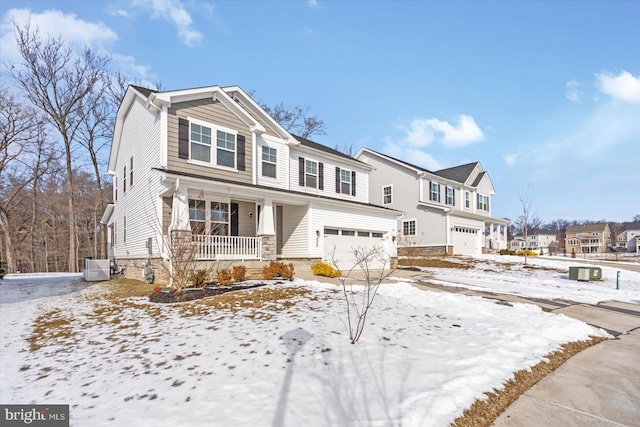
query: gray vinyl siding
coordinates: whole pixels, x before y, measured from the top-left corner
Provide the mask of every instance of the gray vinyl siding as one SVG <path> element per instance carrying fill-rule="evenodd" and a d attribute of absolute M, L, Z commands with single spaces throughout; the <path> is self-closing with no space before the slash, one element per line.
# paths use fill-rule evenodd
<path fill-rule="evenodd" d="M 238 203 L 238 235 L 244 237 L 254 237 L 256 234 L 256 207 L 255 203 L 249 202 L 240 201 L 236 201 L 232 200 L 231 203 Z M 253 213 L 252 217 L 249 216 L 249 212 Z"/>
<path fill-rule="evenodd" d="M 118 199 L 114 204 L 114 220 L 116 224 L 116 244 L 114 250 L 115 258 L 134 258 L 148 255 L 146 244 L 148 238 L 153 238 L 153 255 L 159 254 L 161 245 L 161 232 L 164 225 L 164 208 L 160 206 L 162 199 L 159 195 L 167 189 L 158 176 L 151 171 L 160 164 L 160 114 L 154 110 L 145 108 L 143 100 L 136 99 L 132 104 L 124 120 L 121 139 L 115 165 L 118 187 Z M 123 193 L 123 168 L 126 164 L 128 176 L 130 171 L 130 160 L 133 155 L 134 162 L 134 184 L 130 185 L 130 176 L 127 177 L 127 191 Z M 124 240 L 124 219 L 126 215 L 126 244 Z M 160 218 L 159 211 L 163 213 Z"/>
<path fill-rule="evenodd" d="M 253 148 L 252 133 L 247 125 L 219 102 L 215 102 L 210 99 L 204 99 L 173 104 L 168 111 L 168 169 L 186 172 L 214 178 L 220 178 L 245 183 L 252 183 L 252 166 Z M 245 137 L 245 171 L 234 171 L 192 163 L 187 160 L 178 158 L 178 118 L 186 119 L 189 117 L 209 123 L 233 129 Z"/>
<path fill-rule="evenodd" d="M 163 197 L 162 200 L 163 204 L 162 209 L 162 226 L 163 234 L 168 234 L 169 228 L 171 222 L 173 202 L 173 198 L 171 196 L 167 197 Z"/>
<path fill-rule="evenodd" d="M 309 257 L 309 239 L 310 233 L 308 230 L 308 205 L 297 206 L 289 205 L 283 205 L 283 238 L 282 257 Z"/>

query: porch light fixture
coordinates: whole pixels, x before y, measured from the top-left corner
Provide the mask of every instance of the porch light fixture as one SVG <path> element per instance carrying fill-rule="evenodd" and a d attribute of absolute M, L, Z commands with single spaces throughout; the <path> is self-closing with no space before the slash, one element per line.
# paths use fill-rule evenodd
<path fill-rule="evenodd" d="M 253 218 L 253 214 L 254 215 L 252 211 L 249 211 L 248 214 L 249 218 Z"/>

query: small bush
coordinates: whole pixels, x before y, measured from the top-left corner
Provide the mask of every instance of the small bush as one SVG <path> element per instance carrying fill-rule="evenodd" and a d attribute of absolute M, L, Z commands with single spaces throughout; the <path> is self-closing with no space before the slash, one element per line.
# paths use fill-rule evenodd
<path fill-rule="evenodd" d="M 518 251 L 517 255 L 520 256 L 524 256 L 526 252 L 527 257 L 528 256 L 537 256 L 537 254 L 535 251 L 529 250 L 520 250 L 522 251 Z"/>
<path fill-rule="evenodd" d="M 194 272 L 191 277 L 190 280 L 193 286 L 197 288 L 202 288 L 206 286 L 207 276 L 208 278 L 208 273 L 206 270 L 200 269 Z"/>
<path fill-rule="evenodd" d="M 320 261 L 313 264 L 312 267 L 312 271 L 314 275 L 328 277 L 332 278 L 341 277 L 342 275 L 341 271 L 336 269 L 330 265 L 326 263 Z"/>
<path fill-rule="evenodd" d="M 216 276 L 216 280 L 220 286 L 229 286 L 233 278 L 232 273 L 229 269 L 221 269 L 217 271 Z"/>
<path fill-rule="evenodd" d="M 501 249 L 499 252 L 500 255 L 516 255 L 516 251 L 508 249 Z"/>
<path fill-rule="evenodd" d="M 245 280 L 246 278 L 246 267 L 242 265 L 238 266 L 233 266 L 232 272 L 233 280 L 237 282 L 241 282 Z"/>
<path fill-rule="evenodd" d="M 266 280 L 272 280 L 277 277 L 281 277 L 291 281 L 294 275 L 294 267 L 292 263 L 286 265 L 282 262 L 271 261 L 269 265 L 263 267 L 263 278 Z"/>

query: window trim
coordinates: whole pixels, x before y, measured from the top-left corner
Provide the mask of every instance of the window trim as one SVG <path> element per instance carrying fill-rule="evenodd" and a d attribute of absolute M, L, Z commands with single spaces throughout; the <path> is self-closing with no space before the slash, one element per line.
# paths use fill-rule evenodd
<path fill-rule="evenodd" d="M 408 237 L 412 237 L 417 236 L 417 220 L 415 219 L 407 219 L 402 221 L 402 235 Z M 409 223 L 413 223 L 413 233 L 405 233 L 405 224 L 409 224 Z M 410 225 L 409 226 L 409 232 L 410 230 Z"/>
<path fill-rule="evenodd" d="M 382 204 L 385 205 L 393 204 L 393 185 L 391 184 L 389 185 L 384 185 L 382 188 Z M 385 202 L 387 194 L 385 194 L 385 190 L 388 188 L 389 190 L 389 195 L 388 193 L 389 201 L 390 202 Z"/>
<path fill-rule="evenodd" d="M 470 193 L 469 191 L 465 191 L 465 207 L 466 209 L 470 209 Z"/>
<path fill-rule="evenodd" d="M 439 203 L 441 202 L 441 198 L 440 193 L 441 193 L 440 188 L 440 184 L 436 182 L 432 181 L 430 181 L 429 196 L 429 200 L 435 202 Z M 436 197 L 437 198 L 432 197 L 434 196 L 434 185 L 437 190 L 435 193 Z"/>
<path fill-rule="evenodd" d="M 485 212 L 489 212 L 489 197 L 490 196 L 479 193 L 477 195 L 477 209 Z"/>
<path fill-rule="evenodd" d="M 277 166 L 278 156 L 277 152 L 279 151 L 275 148 L 271 147 L 267 145 L 262 145 L 261 154 L 261 176 L 266 178 L 277 179 L 278 175 Z M 274 176 L 265 175 L 264 170 L 265 172 L 264 164 L 266 163 L 274 166 Z M 275 161 L 265 160 L 264 158 L 265 152 L 265 148 L 268 150 L 273 150 L 275 158 Z"/>
<path fill-rule="evenodd" d="M 342 194 L 346 194 L 351 195 L 352 193 L 352 171 L 350 170 L 340 168 L 340 193 Z M 343 185 L 348 185 L 348 191 L 344 191 Z M 343 179 L 344 175 L 348 177 L 348 182 Z"/>
<path fill-rule="evenodd" d="M 206 234 L 207 226 L 207 209 L 206 200 L 194 198 L 195 199 L 188 198 L 189 225 L 192 233 L 197 235 Z M 204 213 L 204 219 L 199 219 L 192 217 L 192 209 L 196 210 L 198 209 L 197 202 L 202 202 Z M 202 233 L 195 233 L 194 228 L 194 223 L 203 223 Z M 191 206 L 191 201 L 196 202 L 193 208 Z"/>
<path fill-rule="evenodd" d="M 318 189 L 319 177 L 319 162 L 317 161 L 304 158 L 304 187 L 314 188 Z M 315 164 L 315 174 L 311 173 L 307 171 L 307 164 Z M 309 181 L 308 177 L 315 177 L 315 185 L 313 186 L 309 185 Z"/>
<path fill-rule="evenodd" d="M 123 167 L 123 196 L 125 192 L 126 194 L 127 188 L 127 167 L 126 163 Z"/>
<path fill-rule="evenodd" d="M 214 200 L 210 200 L 209 206 L 208 229 L 207 235 L 226 236 L 231 236 L 231 215 L 232 215 L 230 202 Z M 226 209 L 227 221 L 214 221 L 213 214 L 214 211 L 213 206 L 214 204 L 219 205 L 226 205 Z M 215 224 L 226 224 L 227 234 L 212 234 Z"/>
<path fill-rule="evenodd" d="M 190 163 L 214 168 L 218 168 L 231 171 L 238 171 L 238 131 L 234 129 L 190 117 L 187 117 L 189 124 L 188 144 L 189 152 L 187 160 Z M 195 143 L 203 145 L 202 143 L 191 139 L 192 125 L 193 124 L 211 129 L 211 140 L 209 156 L 209 161 L 205 161 L 192 158 L 192 144 Z M 234 135 L 234 166 L 232 167 L 218 164 L 218 149 L 222 149 L 226 151 L 232 151 L 226 148 L 218 147 L 217 142 L 217 133 L 218 131 Z"/>
<path fill-rule="evenodd" d="M 455 206 L 455 188 L 447 186 L 445 186 L 445 204 L 448 205 Z M 449 194 L 450 192 L 451 190 L 451 194 Z"/>
<path fill-rule="evenodd" d="M 130 189 L 133 185 L 133 170 L 134 172 L 133 163 L 133 154 L 130 158 L 130 168 L 129 175 L 130 181 L 129 183 Z"/>

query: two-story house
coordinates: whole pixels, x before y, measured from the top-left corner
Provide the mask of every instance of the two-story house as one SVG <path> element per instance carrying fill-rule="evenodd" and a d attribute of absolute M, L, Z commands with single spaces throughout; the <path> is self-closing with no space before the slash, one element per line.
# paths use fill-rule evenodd
<path fill-rule="evenodd" d="M 565 248 L 567 252 L 584 253 L 605 253 L 607 248 L 611 243 L 609 226 L 605 223 L 593 224 L 570 226 L 566 229 Z"/>
<path fill-rule="evenodd" d="M 401 213 L 390 207 L 382 207 L 369 203 L 369 174 L 373 167 L 335 150 L 289 133 L 283 128 L 240 88 L 215 86 L 173 91 L 157 91 L 130 85 L 118 111 L 107 171 L 113 178 L 113 203 L 108 206 L 102 220 L 109 228 L 109 252 L 129 275 L 137 276 L 143 261 L 150 259 L 156 271 L 167 261 L 172 234 L 177 231 L 190 234 L 190 239 L 199 249 L 197 260 L 218 260 L 339 259 L 346 263 L 354 256 L 351 249 L 381 247 L 390 258 L 396 257 L 394 238 Z"/>
<path fill-rule="evenodd" d="M 640 252 L 640 224 L 631 224 L 622 232 L 616 237 L 617 247 L 626 247 L 626 252 Z"/>
<path fill-rule="evenodd" d="M 471 163 L 437 171 L 431 171 L 363 147 L 354 157 L 371 167 L 369 186 L 370 202 L 402 211 L 406 214 L 399 221 L 398 228 L 401 238 L 399 250 L 402 254 L 402 245 L 409 245 L 420 248 L 422 253 L 480 254 L 485 250 L 507 249 L 507 227 L 511 221 L 491 216 L 491 198 L 495 191 L 488 174 L 478 162 Z"/>
<path fill-rule="evenodd" d="M 527 236 L 527 248 L 534 251 L 546 250 L 551 247 L 555 247 L 557 243 L 556 240 L 556 235 L 553 233 L 545 233 L 541 232 L 539 233 L 535 233 Z"/>
<path fill-rule="evenodd" d="M 512 250 L 517 252 L 525 249 L 526 243 L 525 245 L 525 240 L 523 236 L 515 236 L 513 239 L 509 240 L 508 245 L 508 249 Z"/>

